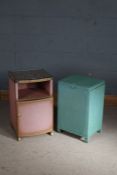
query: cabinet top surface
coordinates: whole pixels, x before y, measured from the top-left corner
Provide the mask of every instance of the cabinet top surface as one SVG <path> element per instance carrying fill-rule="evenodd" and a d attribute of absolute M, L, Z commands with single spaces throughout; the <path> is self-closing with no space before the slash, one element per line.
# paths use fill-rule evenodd
<path fill-rule="evenodd" d="M 78 75 L 74 75 L 67 77 L 59 81 L 62 82 L 72 85 L 75 85 L 77 87 L 83 87 L 91 90 L 92 89 L 98 87 L 96 86 L 104 85 L 105 84 L 104 80 L 100 80 L 92 77 Z"/>
<path fill-rule="evenodd" d="M 41 70 L 32 70 L 20 71 L 16 71 L 12 72 L 14 71 L 10 71 L 8 72 L 9 78 L 10 78 L 15 81 L 18 82 L 19 81 L 32 80 L 43 79 L 50 78 L 51 80 L 52 76 L 51 75 L 47 73 L 44 69 L 39 69 Z"/>

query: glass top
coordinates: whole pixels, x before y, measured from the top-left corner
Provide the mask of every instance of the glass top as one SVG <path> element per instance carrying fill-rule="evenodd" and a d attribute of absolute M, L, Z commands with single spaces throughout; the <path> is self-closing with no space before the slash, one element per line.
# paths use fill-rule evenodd
<path fill-rule="evenodd" d="M 38 70 L 32 70 L 18 71 L 9 71 L 8 73 L 9 77 L 15 81 L 30 80 L 42 79 L 47 78 L 51 78 L 53 77 L 44 70 L 45 69 L 42 69 Z"/>

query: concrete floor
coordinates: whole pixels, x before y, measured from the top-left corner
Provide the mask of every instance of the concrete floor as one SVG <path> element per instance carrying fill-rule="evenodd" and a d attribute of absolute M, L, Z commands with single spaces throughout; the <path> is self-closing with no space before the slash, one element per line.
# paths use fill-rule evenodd
<path fill-rule="evenodd" d="M 90 139 L 89 143 L 85 143 L 79 140 L 79 138 L 66 134 L 62 134 L 55 132 L 53 137 L 47 134 L 39 136 L 24 138 L 19 142 L 16 139 L 14 131 L 11 128 L 9 122 L 9 110 L 7 102 L 0 102 L 0 175 L 117 175 L 117 107 L 106 107 L 104 113 L 104 119 L 103 130 L 101 134 L 96 134 Z"/>

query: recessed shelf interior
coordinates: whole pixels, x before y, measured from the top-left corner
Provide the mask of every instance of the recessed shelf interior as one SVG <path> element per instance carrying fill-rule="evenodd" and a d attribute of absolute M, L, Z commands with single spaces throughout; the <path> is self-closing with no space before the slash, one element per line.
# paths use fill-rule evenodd
<path fill-rule="evenodd" d="M 18 99 L 22 101 L 25 100 L 31 100 L 40 99 L 47 98 L 51 96 L 51 80 L 47 81 L 40 82 L 26 83 L 19 83 L 18 86 Z"/>

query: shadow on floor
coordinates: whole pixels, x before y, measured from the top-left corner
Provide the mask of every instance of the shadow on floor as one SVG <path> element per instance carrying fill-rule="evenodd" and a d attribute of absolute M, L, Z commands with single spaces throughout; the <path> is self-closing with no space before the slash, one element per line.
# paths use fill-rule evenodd
<path fill-rule="evenodd" d="M 10 115 L 9 109 L 9 105 L 8 102 L 4 101 L 1 101 L 0 104 L 0 135 L 2 135 L 10 138 L 15 139 L 15 135 L 13 129 L 11 127 L 10 123 L 10 119 L 9 115 Z"/>

